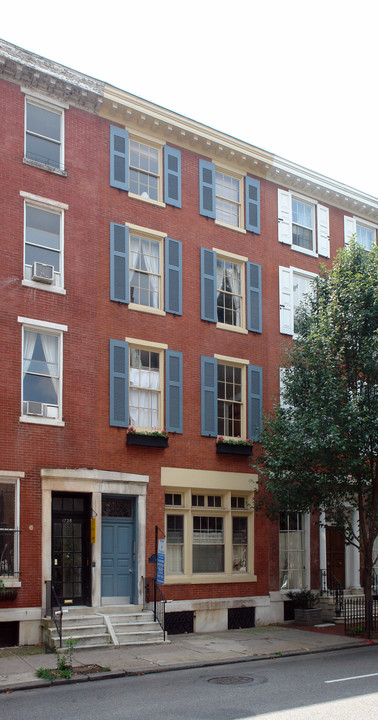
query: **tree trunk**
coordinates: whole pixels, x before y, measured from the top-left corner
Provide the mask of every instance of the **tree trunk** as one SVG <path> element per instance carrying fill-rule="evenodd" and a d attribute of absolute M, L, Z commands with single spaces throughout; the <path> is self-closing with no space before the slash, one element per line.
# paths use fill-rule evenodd
<path fill-rule="evenodd" d="M 372 558 L 365 558 L 363 577 L 363 581 L 365 598 L 365 627 L 368 639 L 372 638 L 373 624 L 373 611 L 372 588 Z"/>

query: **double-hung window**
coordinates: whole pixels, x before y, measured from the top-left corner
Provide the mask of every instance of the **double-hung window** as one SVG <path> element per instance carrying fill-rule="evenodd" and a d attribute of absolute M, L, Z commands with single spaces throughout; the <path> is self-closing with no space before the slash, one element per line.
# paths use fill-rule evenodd
<path fill-rule="evenodd" d="M 279 289 L 280 311 L 280 332 L 286 334 L 294 335 L 298 330 L 298 311 L 300 307 L 305 307 L 307 299 L 312 294 L 312 284 L 316 275 L 293 267 L 279 267 Z"/>
<path fill-rule="evenodd" d="M 247 230 L 256 233 L 260 233 L 260 184 L 259 180 L 246 176 L 237 175 L 206 160 L 200 159 L 199 164 L 199 194 L 200 214 L 213 219 L 220 224 L 243 231 Z"/>
<path fill-rule="evenodd" d="M 59 170 L 64 170 L 64 110 L 60 108 L 41 101 L 26 98 L 25 123 L 25 159 Z"/>
<path fill-rule="evenodd" d="M 62 336 L 67 327 L 50 323 L 31 320 L 24 318 L 17 318 L 23 325 L 23 356 L 22 379 L 22 413 L 21 420 L 32 422 L 42 422 L 46 424 L 62 424 Z"/>
<path fill-rule="evenodd" d="M 247 331 L 262 332 L 261 266 L 254 263 L 248 262 L 247 258 L 221 250 L 201 248 L 201 319 L 211 322 L 215 322 L 219 328 L 247 333 Z"/>
<path fill-rule="evenodd" d="M 19 571 L 19 478 L 15 478 L 14 472 L 8 474 L 1 472 L 0 475 L 0 577 L 6 586 L 6 579 L 18 577 Z"/>
<path fill-rule="evenodd" d="M 130 134 L 127 129 L 114 126 L 110 126 L 110 186 L 126 191 L 133 197 L 157 204 L 166 203 L 181 208 L 181 151 L 176 148 Z"/>
<path fill-rule="evenodd" d="M 213 357 L 201 357 L 201 435 L 213 437 L 219 435 L 232 438 L 242 437 L 249 437 L 257 442 L 262 423 L 262 368 L 250 365 L 248 360 L 234 358 L 217 355 Z"/>
<path fill-rule="evenodd" d="M 236 227 L 240 227 L 241 223 L 241 179 L 217 170 L 215 176 L 216 200 L 216 220 L 222 223 Z"/>
<path fill-rule="evenodd" d="M 168 312 L 180 315 L 182 311 L 182 243 L 169 237 L 164 233 L 129 224 L 123 225 L 111 223 L 110 228 L 110 300 L 127 304 L 132 309 L 161 314 Z"/>
<path fill-rule="evenodd" d="M 124 341 L 110 340 L 110 425 L 121 427 L 132 426 L 140 430 L 165 429 L 171 432 L 182 433 L 183 419 L 183 368 L 182 353 L 169 350 L 167 345 L 128 338 Z"/>
<path fill-rule="evenodd" d="M 302 514 L 289 512 L 290 513 L 280 513 L 279 524 L 279 556 L 280 586 L 281 590 L 287 590 L 300 589 L 304 588 L 306 584 L 305 539 L 305 518 Z"/>
<path fill-rule="evenodd" d="M 368 222 L 356 217 L 344 216 L 344 237 L 345 245 L 347 245 L 352 237 L 355 236 L 357 243 L 367 250 L 370 250 L 376 242 L 377 235 L 376 232 L 376 226 Z"/>
<path fill-rule="evenodd" d="M 278 194 L 278 238 L 280 242 L 290 245 L 292 249 L 311 255 L 321 255 L 325 257 L 330 257 L 329 219 L 329 211 L 327 207 L 320 205 L 309 198 L 279 189 Z"/>
<path fill-rule="evenodd" d="M 191 472 L 192 480 L 196 481 L 198 475 L 201 484 L 209 477 L 210 484 L 220 484 L 220 488 L 188 487 L 167 488 L 165 497 L 167 554 L 166 563 L 166 582 L 205 582 L 209 575 L 217 582 L 251 579 L 253 571 L 253 517 L 251 488 L 247 488 L 248 479 L 233 473 L 233 479 L 226 473 L 208 473 L 204 471 L 181 470 L 176 476 L 185 483 L 186 473 Z M 231 490 L 226 489 L 228 482 L 239 484 L 246 489 Z M 174 476 L 174 468 L 164 471 Z M 165 479 L 163 471 L 162 480 L 164 484 Z"/>
<path fill-rule="evenodd" d="M 156 428 L 161 427 L 160 419 L 161 415 L 161 389 L 160 362 L 161 352 L 157 352 L 136 347 L 130 346 L 129 396 L 129 425 L 142 428 Z"/>
<path fill-rule="evenodd" d="M 68 208 L 66 204 L 59 203 L 35 196 L 28 193 L 21 192 L 21 196 L 25 198 L 24 267 L 24 284 L 42 289 L 58 292 L 63 292 L 64 280 L 63 246 L 64 228 L 64 210 Z"/>
<path fill-rule="evenodd" d="M 220 360 L 217 365 L 217 385 L 218 431 L 218 435 L 232 437 L 240 437 L 245 435 L 245 421 L 244 414 L 245 402 L 243 396 L 243 388 L 245 388 L 245 370 L 244 366 L 236 366 L 229 364 L 223 364 Z"/>

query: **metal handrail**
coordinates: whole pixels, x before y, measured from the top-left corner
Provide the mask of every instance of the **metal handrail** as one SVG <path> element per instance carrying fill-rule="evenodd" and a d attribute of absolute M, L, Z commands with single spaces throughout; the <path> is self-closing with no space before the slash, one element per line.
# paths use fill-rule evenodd
<path fill-rule="evenodd" d="M 63 608 L 56 593 L 55 588 L 51 581 L 45 581 L 46 585 L 46 616 L 51 617 L 54 622 L 56 628 L 58 633 L 59 639 L 59 647 L 62 648 L 62 630 Z M 53 598 L 55 602 L 53 605 Z"/>
<path fill-rule="evenodd" d="M 331 570 L 327 569 L 328 570 L 320 570 L 320 595 L 330 595 L 335 601 L 335 614 L 339 617 L 342 611 L 344 603 L 344 589 L 342 584 L 334 575 Z"/>
<path fill-rule="evenodd" d="M 165 606 L 167 601 L 158 583 L 154 579 L 154 620 L 158 621 L 163 631 L 163 638 L 165 642 L 166 631 L 165 628 Z"/>

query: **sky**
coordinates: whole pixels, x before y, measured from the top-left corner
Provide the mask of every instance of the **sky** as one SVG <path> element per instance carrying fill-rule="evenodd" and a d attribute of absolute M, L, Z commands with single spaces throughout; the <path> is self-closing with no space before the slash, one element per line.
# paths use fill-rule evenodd
<path fill-rule="evenodd" d="M 96 4 L 96 0 L 64 0 L 60 3 L 49 0 L 19 0 L 1 7 L 0 38 L 117 87 L 378 198 L 377 145 L 377 30 L 378 6 L 375 0 L 272 0 L 133 0 L 109 0 Z"/>

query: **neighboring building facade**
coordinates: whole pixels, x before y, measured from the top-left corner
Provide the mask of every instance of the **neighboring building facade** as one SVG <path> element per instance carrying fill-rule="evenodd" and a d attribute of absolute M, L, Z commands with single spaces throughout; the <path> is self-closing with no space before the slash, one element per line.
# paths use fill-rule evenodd
<path fill-rule="evenodd" d="M 0 605 L 0 638 L 13 631 L 20 643 L 37 642 L 46 605 L 46 582 L 52 580 L 62 602 L 71 605 L 141 604 L 145 580 L 154 574 L 155 525 L 167 540 L 164 593 L 171 613 L 192 613 L 195 631 L 227 629 L 233 609 L 252 608 L 256 624 L 283 620 L 285 590 L 304 586 L 319 587 L 319 563 L 328 562 L 332 547 L 309 517 L 286 515 L 277 524 L 253 513 L 253 497 L 259 483 L 246 455 L 229 453 L 236 448 L 216 438 L 257 440 L 263 411 L 270 411 L 279 394 L 279 367 L 283 349 L 295 333 L 295 311 L 321 261 L 329 266 L 336 252 L 355 233 L 365 247 L 376 241 L 378 200 L 120 90 L 0 41 L 0 122 L 2 127 L 0 185 L 1 269 L 1 394 L 4 399 L 0 416 L 0 576 L 6 586 L 19 589 L 16 599 Z M 138 445 L 138 431 L 167 430 L 168 441 L 149 438 L 149 446 Z M 352 555 L 347 561 L 350 585 L 358 583 L 358 564 Z"/>

